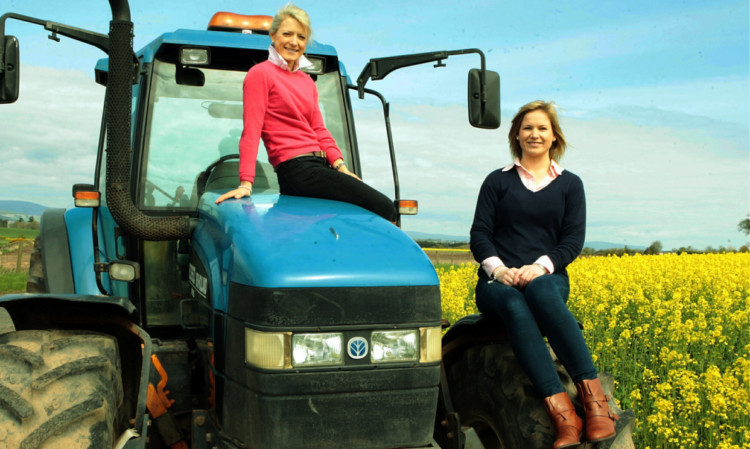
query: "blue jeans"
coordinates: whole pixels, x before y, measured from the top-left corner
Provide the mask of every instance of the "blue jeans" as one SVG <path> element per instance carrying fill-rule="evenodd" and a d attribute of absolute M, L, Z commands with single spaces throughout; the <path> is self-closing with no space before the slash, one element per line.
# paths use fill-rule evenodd
<path fill-rule="evenodd" d="M 557 356 L 575 383 L 585 379 L 593 379 L 597 377 L 597 373 L 577 322 L 567 307 L 569 284 L 567 276 L 556 273 L 537 277 L 522 290 L 497 282 L 488 283 L 488 278 L 481 273 L 476 289 L 476 300 L 478 308 L 483 314 L 500 319 L 505 326 L 516 357 L 537 391 L 543 398 L 565 391 L 544 340 L 545 335 Z"/>

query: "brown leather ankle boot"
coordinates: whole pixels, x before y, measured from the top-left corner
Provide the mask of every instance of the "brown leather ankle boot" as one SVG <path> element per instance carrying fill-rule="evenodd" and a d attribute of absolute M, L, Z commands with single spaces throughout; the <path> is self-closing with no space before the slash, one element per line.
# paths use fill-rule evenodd
<path fill-rule="evenodd" d="M 614 422 L 620 417 L 611 411 L 608 404 L 608 399 L 603 390 L 599 379 L 584 380 L 576 384 L 577 391 L 584 408 L 585 414 L 586 440 L 590 442 L 597 442 L 609 439 L 615 436 L 615 427 Z"/>
<path fill-rule="evenodd" d="M 579 445 L 581 436 L 583 429 L 583 422 L 576 413 L 573 405 L 566 391 L 544 398 L 544 402 L 548 413 L 554 424 L 557 430 L 557 438 L 553 445 L 553 449 L 566 448 Z"/>

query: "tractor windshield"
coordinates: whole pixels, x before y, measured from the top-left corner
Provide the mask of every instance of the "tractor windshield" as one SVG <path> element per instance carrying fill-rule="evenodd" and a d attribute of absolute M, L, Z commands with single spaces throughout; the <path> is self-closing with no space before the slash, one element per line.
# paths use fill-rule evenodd
<path fill-rule="evenodd" d="M 213 162 L 221 157 L 238 153 L 238 145 L 242 129 L 242 85 L 246 72 L 205 68 L 184 68 L 156 59 L 145 120 L 145 133 L 139 194 L 137 200 L 140 208 L 146 210 L 194 210 L 198 201 L 197 177 Z M 350 161 L 351 153 L 346 135 L 343 99 L 337 71 L 316 76 L 320 107 L 326 124 L 346 158 Z M 258 156 L 258 163 L 264 166 L 267 176 L 276 177 L 268 162 L 265 149 L 261 141 Z M 268 185 L 266 191 L 277 191 L 275 179 L 263 184 Z"/>

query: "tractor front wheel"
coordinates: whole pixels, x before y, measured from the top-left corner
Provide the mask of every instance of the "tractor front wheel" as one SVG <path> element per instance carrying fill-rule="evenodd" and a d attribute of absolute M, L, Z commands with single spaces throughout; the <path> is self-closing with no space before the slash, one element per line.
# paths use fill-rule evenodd
<path fill-rule="evenodd" d="M 509 343 L 504 342 L 471 345 L 445 367 L 454 408 L 458 413 L 464 430 L 473 429 L 485 449 L 549 449 L 555 438 L 555 430 L 545 410 L 542 399 L 536 394 L 531 383 L 518 362 Z M 615 439 L 597 444 L 582 444 L 578 449 L 633 449 L 632 434 L 634 415 L 632 411 L 622 412 L 612 399 L 609 406 L 622 417 L 617 423 L 617 435 Z M 558 373 L 580 416 L 584 415 L 572 381 L 553 353 Z M 607 394 L 612 397 L 612 378 L 603 373 L 600 378 Z"/>
<path fill-rule="evenodd" d="M 123 401 L 123 390 L 117 340 L 109 335 L 87 332 L 52 330 L 23 330 L 0 335 L 0 447 L 27 449 L 65 448 L 70 449 L 112 449 L 118 430 L 118 411 Z"/>

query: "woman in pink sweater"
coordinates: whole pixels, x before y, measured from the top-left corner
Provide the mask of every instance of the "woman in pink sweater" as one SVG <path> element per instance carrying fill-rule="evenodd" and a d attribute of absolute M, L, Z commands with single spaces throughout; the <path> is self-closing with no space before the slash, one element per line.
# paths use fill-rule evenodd
<path fill-rule="evenodd" d="M 293 5 L 286 5 L 275 15 L 269 31 L 272 43 L 267 60 L 252 67 L 248 72 L 243 84 L 244 126 L 239 146 L 240 160 L 239 176 L 240 184 L 237 188 L 222 195 L 215 202 L 219 203 L 229 198 L 242 198 L 252 194 L 259 140 L 263 139 L 271 163 L 277 174 L 281 194 L 321 198 L 352 203 L 367 209 L 390 221 L 395 221 L 395 206 L 389 198 L 362 182 L 360 178 L 349 170 L 335 141 L 325 126 L 318 103 L 318 93 L 312 78 L 299 69 L 310 64 L 303 54 L 311 35 L 310 20 L 305 11 Z"/>

